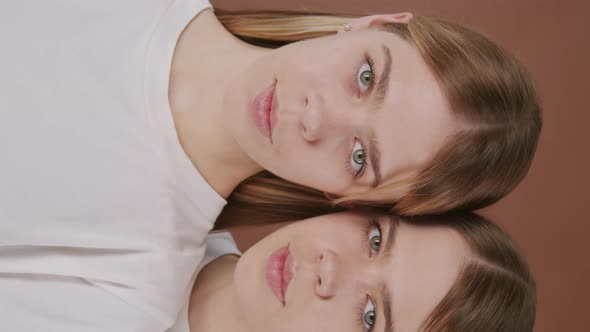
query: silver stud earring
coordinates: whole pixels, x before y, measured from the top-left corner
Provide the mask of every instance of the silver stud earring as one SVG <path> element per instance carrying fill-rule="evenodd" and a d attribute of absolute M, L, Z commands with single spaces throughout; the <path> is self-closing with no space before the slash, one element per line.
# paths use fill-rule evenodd
<path fill-rule="evenodd" d="M 343 27 L 344 30 L 346 31 L 350 31 L 352 28 L 353 27 L 349 24 L 345 24 Z"/>

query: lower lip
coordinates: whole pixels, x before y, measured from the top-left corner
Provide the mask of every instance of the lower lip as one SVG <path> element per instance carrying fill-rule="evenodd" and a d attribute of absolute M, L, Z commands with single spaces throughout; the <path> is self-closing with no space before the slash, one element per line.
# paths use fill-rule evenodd
<path fill-rule="evenodd" d="M 255 124 L 259 131 L 268 138 L 272 141 L 271 115 L 274 96 L 275 92 L 276 82 L 275 80 L 271 85 L 257 95 L 254 99 L 252 105 L 252 116 Z"/>
<path fill-rule="evenodd" d="M 266 269 L 266 280 L 272 292 L 283 305 L 285 304 L 285 294 L 293 275 L 293 259 L 289 250 L 289 246 L 285 246 L 275 251 L 268 259 Z"/>

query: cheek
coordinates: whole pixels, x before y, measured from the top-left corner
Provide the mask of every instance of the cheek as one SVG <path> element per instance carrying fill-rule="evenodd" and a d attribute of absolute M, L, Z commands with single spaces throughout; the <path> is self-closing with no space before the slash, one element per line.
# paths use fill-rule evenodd
<path fill-rule="evenodd" d="M 278 72 L 282 79 L 290 82 L 311 91 L 318 91 L 317 88 L 332 88 L 337 84 L 340 86 L 345 86 L 349 92 L 354 69 L 358 64 L 359 58 L 352 55 L 349 50 L 339 50 L 340 45 L 332 46 L 324 45 L 293 49 L 286 49 L 283 51 L 290 52 L 279 60 L 280 64 L 277 68 Z"/>
<path fill-rule="evenodd" d="M 283 174 L 275 173 L 279 176 L 297 184 L 315 189 L 323 192 L 335 194 L 341 193 L 345 191 L 346 187 L 343 175 L 339 174 L 341 172 L 335 172 L 332 167 L 326 167 L 326 165 L 322 163 L 317 163 L 303 162 L 301 163 L 291 163 Z"/>
<path fill-rule="evenodd" d="M 278 141 L 282 142 L 271 151 L 269 149 L 269 158 L 262 166 L 277 176 L 298 184 L 306 186 L 322 191 L 333 193 L 342 193 L 349 187 L 352 176 L 346 171 L 346 164 L 348 151 L 344 149 L 345 145 L 336 140 L 319 144 L 312 145 L 297 139 L 290 139 L 283 134 Z M 287 134 L 286 129 L 283 133 Z"/>
<path fill-rule="evenodd" d="M 360 331 L 356 326 L 357 304 L 351 301 L 350 297 L 326 300 L 315 297 L 310 292 L 304 291 L 301 296 L 295 304 L 292 300 L 291 306 L 282 308 L 282 310 L 275 313 L 268 313 L 263 317 L 258 317 L 258 321 L 252 321 L 256 325 L 251 325 L 248 331 L 267 332 L 303 332 L 337 331 L 341 332 L 354 331 Z"/>
<path fill-rule="evenodd" d="M 302 308 L 303 310 L 294 314 L 292 322 L 284 327 L 291 331 L 296 332 L 307 331 L 311 332 L 320 331 L 337 331 L 341 332 L 352 331 L 357 331 L 354 327 L 355 321 L 351 317 L 351 313 L 354 313 L 354 304 L 345 305 L 342 303 L 335 303 L 330 301 L 326 301 L 317 305 L 308 305 Z M 284 331 L 282 327 L 280 330 L 273 331 Z M 346 316 L 345 320 L 341 318 Z M 340 317 L 340 319 L 335 318 Z"/>
<path fill-rule="evenodd" d="M 259 278 L 260 273 L 258 268 L 263 266 L 255 260 L 252 254 L 244 254 L 239 260 L 234 271 L 234 275 L 232 287 L 232 291 L 233 301 L 240 312 L 248 313 L 249 308 L 251 309 L 250 304 L 252 301 L 256 301 L 256 293 L 260 291 L 261 284 Z M 250 316 L 249 313 L 245 316 Z"/>

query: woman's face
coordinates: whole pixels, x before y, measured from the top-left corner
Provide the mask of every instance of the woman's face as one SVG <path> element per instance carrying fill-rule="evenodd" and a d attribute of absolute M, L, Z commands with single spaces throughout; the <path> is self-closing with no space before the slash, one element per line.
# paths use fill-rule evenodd
<path fill-rule="evenodd" d="M 350 213 L 342 213 L 318 217 L 294 223 L 277 231 L 256 244 L 241 257 L 235 271 L 233 289 L 234 299 L 246 331 L 274 332 L 301 331 L 376 331 L 417 331 L 419 327 L 449 290 L 470 252 L 465 242 L 459 234 L 449 228 L 433 226 L 414 226 L 387 216 L 375 217 Z"/>
<path fill-rule="evenodd" d="M 342 195 L 363 192 L 372 188 L 416 175 L 443 145 L 455 128 L 455 123 L 440 86 L 414 46 L 392 33 L 365 28 L 292 44 L 269 52 L 254 63 L 229 86 L 224 102 L 227 128 L 235 140 L 249 156 L 264 168 L 282 178 L 327 192 Z"/>

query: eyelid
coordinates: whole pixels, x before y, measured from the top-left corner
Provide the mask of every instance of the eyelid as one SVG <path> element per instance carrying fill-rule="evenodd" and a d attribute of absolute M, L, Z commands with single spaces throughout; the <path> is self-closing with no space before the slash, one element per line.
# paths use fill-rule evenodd
<path fill-rule="evenodd" d="M 371 218 L 367 223 L 364 229 L 363 234 L 363 242 L 364 246 L 368 249 L 369 257 L 373 257 L 381 253 L 383 245 L 383 229 L 378 219 L 379 218 Z M 370 244 L 370 236 L 371 232 L 376 229 L 378 231 L 380 239 L 381 239 L 381 243 L 378 250 L 374 254 Z"/>
<path fill-rule="evenodd" d="M 377 250 L 375 255 L 381 253 L 383 244 L 383 230 L 381 225 L 378 220 L 379 219 L 373 219 L 374 226 L 377 230 L 378 231 L 380 240 L 381 240 L 378 250 Z"/>
<path fill-rule="evenodd" d="M 365 55 L 365 59 L 364 63 L 368 64 L 372 74 L 372 78 L 370 86 L 367 89 L 364 93 L 364 94 L 368 94 L 372 91 L 376 81 L 377 81 L 377 72 L 375 68 L 375 62 L 373 58 L 368 53 Z"/>
<path fill-rule="evenodd" d="M 374 330 L 377 320 L 377 312 L 378 312 L 376 303 L 375 302 L 371 296 L 367 294 L 365 297 L 365 300 L 361 303 L 359 313 L 358 315 L 359 325 L 362 329 L 364 331 L 370 332 Z M 373 310 L 375 314 L 375 319 L 374 323 L 371 327 L 367 329 L 366 327 L 366 323 L 364 319 L 365 311 L 366 308 L 369 303 L 371 303 Z"/>
<path fill-rule="evenodd" d="M 355 174 L 355 179 L 361 178 L 364 173 L 368 165 L 368 155 L 367 151 L 366 146 L 360 138 L 356 138 L 358 141 L 364 153 L 365 157 L 364 163 L 360 170 Z"/>
<path fill-rule="evenodd" d="M 358 98 L 367 95 L 372 91 L 374 86 L 377 79 L 377 72 L 375 68 L 375 62 L 373 58 L 368 52 L 364 54 L 362 62 L 355 68 L 354 75 L 353 86 Z M 361 68 L 366 64 L 368 64 L 373 76 L 373 78 L 369 87 L 365 91 L 361 91 L 359 87 L 359 76 Z"/>
<path fill-rule="evenodd" d="M 353 181 L 358 179 L 363 176 L 367 167 L 369 166 L 369 160 L 367 151 L 366 146 L 361 139 L 355 136 L 353 140 L 353 144 L 349 151 L 348 150 L 347 156 L 345 162 L 345 166 L 347 171 L 353 175 Z M 352 168 L 350 164 L 352 156 L 355 150 L 354 150 L 357 140 L 365 154 L 365 160 L 363 166 L 357 171 Z"/>

